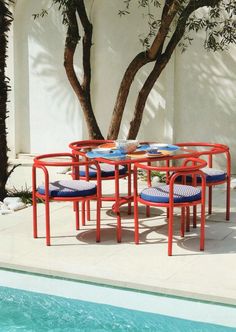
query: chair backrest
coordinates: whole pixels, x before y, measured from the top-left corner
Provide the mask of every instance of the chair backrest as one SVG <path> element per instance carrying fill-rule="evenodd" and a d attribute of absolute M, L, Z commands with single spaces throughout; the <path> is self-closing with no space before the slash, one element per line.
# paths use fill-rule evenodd
<path fill-rule="evenodd" d="M 205 167 L 206 167 L 207 163 L 205 160 L 198 158 L 186 158 L 188 159 L 184 159 L 181 166 L 164 166 L 154 165 L 156 166 L 142 164 L 140 163 L 135 163 L 134 166 L 134 182 L 135 190 L 137 190 L 137 178 L 138 170 L 142 170 L 145 171 L 150 174 L 151 171 L 161 172 L 165 172 L 169 174 L 173 174 L 168 178 L 168 181 L 171 187 L 173 187 L 175 180 L 181 176 L 184 184 L 187 176 L 187 175 L 191 175 L 193 179 L 192 185 L 196 185 L 197 181 L 197 176 L 200 176 L 202 179 L 202 186 L 205 186 L 205 174 L 200 170 Z"/>
<path fill-rule="evenodd" d="M 101 145 L 106 144 L 110 144 L 114 143 L 114 140 L 83 140 L 81 141 L 75 141 L 70 143 L 69 146 L 71 148 L 71 152 L 78 160 L 81 159 L 89 162 L 89 158 L 85 154 L 93 149 L 97 148 Z M 87 180 L 92 180 L 97 177 L 95 176 L 91 176 L 89 168 L 89 167 L 88 163 L 84 168 L 82 172 L 86 173 L 81 176 Z M 76 173 L 77 178 L 81 178 L 79 169 L 77 168 L 78 172 Z"/>
<path fill-rule="evenodd" d="M 55 153 L 40 155 L 34 158 L 34 162 L 32 168 L 32 181 L 33 191 L 36 191 L 37 184 L 36 169 L 41 169 L 44 174 L 44 181 L 46 190 L 48 191 L 50 179 L 49 181 L 49 167 L 71 167 L 72 171 L 72 178 L 76 180 L 76 175 L 80 166 L 85 166 L 94 165 L 97 169 L 97 193 L 99 197 L 101 189 L 101 172 L 99 164 L 95 161 L 91 160 L 82 161 L 78 161 L 77 157 L 70 153 L 64 152 L 66 153 Z"/>
<path fill-rule="evenodd" d="M 231 161 L 230 150 L 228 146 L 223 144 L 216 143 L 200 142 L 182 142 L 180 143 L 176 143 L 176 145 L 181 147 L 183 148 L 187 148 L 196 150 L 197 152 L 196 156 L 200 157 L 205 156 L 207 156 L 207 166 L 211 168 L 214 166 L 213 163 L 213 156 L 220 155 L 224 155 L 224 156 L 226 160 L 226 167 L 225 167 L 228 178 L 231 174 Z"/>
<path fill-rule="evenodd" d="M 115 141 L 111 140 L 85 140 L 81 141 L 70 142 L 69 146 L 71 149 L 73 154 L 78 155 L 82 155 L 82 156 L 87 152 L 93 149 L 98 147 L 100 145 L 108 143 L 112 143 Z"/>

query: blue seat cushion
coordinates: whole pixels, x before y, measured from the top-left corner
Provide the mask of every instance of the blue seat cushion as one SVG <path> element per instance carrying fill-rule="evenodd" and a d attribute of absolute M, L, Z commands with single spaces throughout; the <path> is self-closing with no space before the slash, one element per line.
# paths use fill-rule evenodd
<path fill-rule="evenodd" d="M 206 182 L 208 183 L 212 183 L 220 181 L 222 181 L 226 180 L 227 175 L 226 172 L 218 169 L 210 168 L 206 167 L 201 170 L 205 173 L 206 177 Z M 186 179 L 188 183 L 192 181 L 192 178 L 189 174 L 186 178 Z M 201 183 L 201 178 L 198 174 L 197 179 L 197 183 Z M 177 181 L 181 181 L 182 177 L 181 176 L 177 178 Z"/>
<path fill-rule="evenodd" d="M 186 202 L 190 202 L 201 199 L 201 192 L 200 188 L 186 185 L 176 184 L 174 186 L 174 202 L 177 203 Z M 141 193 L 140 196 L 143 200 L 151 202 L 162 203 L 168 203 L 169 201 L 169 185 L 159 185 L 161 186 L 145 188 Z"/>
<path fill-rule="evenodd" d="M 85 181 L 81 180 L 58 180 L 60 181 L 50 182 L 49 187 L 49 195 L 52 197 L 81 197 L 88 196 L 96 194 L 97 190 L 97 187 L 95 183 Z M 45 193 L 45 188 L 44 184 L 39 186 L 37 190 L 40 194 L 44 195 Z"/>
<path fill-rule="evenodd" d="M 206 177 L 206 182 L 215 182 L 222 181 L 226 180 L 227 175 L 226 172 L 218 169 L 210 168 L 206 167 L 201 170 L 205 173 Z"/>
<path fill-rule="evenodd" d="M 101 176 L 103 177 L 107 177 L 114 176 L 115 174 L 115 166 L 113 165 L 102 163 L 101 165 L 100 163 L 101 172 Z M 96 178 L 97 174 L 97 169 L 95 165 L 90 165 L 89 168 L 89 177 L 94 178 Z M 127 171 L 127 166 L 123 165 L 119 165 L 119 175 L 125 175 Z M 79 175 L 84 177 L 85 175 L 86 177 L 86 167 L 84 166 L 80 166 L 79 171 Z"/>

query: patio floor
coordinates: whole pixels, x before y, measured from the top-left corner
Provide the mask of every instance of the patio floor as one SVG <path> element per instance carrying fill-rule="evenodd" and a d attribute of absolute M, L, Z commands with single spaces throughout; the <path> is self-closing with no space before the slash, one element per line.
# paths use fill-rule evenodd
<path fill-rule="evenodd" d="M 182 239 L 178 234 L 179 222 L 178 214 L 175 220 L 176 230 L 174 235 L 173 254 L 172 258 L 167 256 L 167 227 L 165 211 L 160 209 L 152 209 L 151 218 L 145 218 L 144 208 L 140 207 L 141 226 L 140 233 L 141 245 L 134 245 L 133 215 L 127 216 L 125 207 L 122 208 L 122 243 L 118 244 L 116 240 L 116 219 L 110 208 L 111 204 L 105 203 L 102 209 L 102 236 L 100 244 L 95 242 L 95 224 L 94 219 L 82 227 L 80 231 L 75 231 L 75 220 L 73 210 L 70 203 L 52 203 L 51 208 L 51 221 L 52 247 L 46 247 L 44 233 L 44 205 L 39 203 L 39 239 L 32 239 L 32 206 L 8 215 L 0 216 L 0 267 L 34 272 L 125 287 L 208 300 L 236 305 L 236 271 L 235 267 L 236 253 L 236 190 L 231 190 L 231 222 L 225 221 L 225 192 L 224 187 L 218 187 L 213 190 L 214 212 L 211 216 L 207 217 L 205 251 L 199 252 L 199 228 L 192 230 Z M 30 166 L 16 168 L 9 185 L 18 184 L 18 188 L 26 184 L 30 185 Z M 111 181 L 107 181 L 103 189 L 108 192 L 115 186 Z M 126 180 L 122 180 L 122 188 L 126 187 Z"/>

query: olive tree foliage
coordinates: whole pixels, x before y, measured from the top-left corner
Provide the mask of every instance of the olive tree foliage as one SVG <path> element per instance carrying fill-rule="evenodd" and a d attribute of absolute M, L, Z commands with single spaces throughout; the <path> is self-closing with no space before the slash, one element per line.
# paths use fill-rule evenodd
<path fill-rule="evenodd" d="M 8 178 L 12 171 L 8 172 L 8 158 L 7 154 L 8 150 L 7 145 L 7 131 L 6 126 L 7 112 L 8 92 L 10 91 L 9 80 L 6 76 L 6 72 L 7 46 L 8 39 L 7 34 L 9 30 L 12 20 L 12 14 L 9 10 L 9 1 L 0 0 L 0 201 L 7 196 L 7 192 L 5 186 Z"/>
<path fill-rule="evenodd" d="M 193 39 L 195 34 L 205 30 L 206 39 L 203 46 L 208 50 L 221 51 L 236 43 L 236 9 L 235 0 L 164 0 L 160 2 L 156 0 L 120 0 L 121 8 L 118 13 L 120 16 L 129 15 L 136 7 L 147 11 L 145 16 L 148 26 L 148 35 L 139 37 L 142 44 L 142 51 L 134 56 L 133 60 L 128 64 L 119 88 L 113 111 L 107 137 L 114 140 L 118 137 L 126 103 L 132 83 L 139 70 L 148 63 L 154 64 L 142 87 L 137 93 L 137 98 L 127 138 L 131 139 L 136 137 L 140 128 L 147 99 L 155 83 L 166 66 L 178 45 L 185 51 Z M 86 0 L 52 0 L 52 4 L 57 5 L 62 14 L 62 21 L 67 27 L 67 34 L 65 42 L 64 59 L 64 64 L 68 79 L 80 102 L 86 121 L 90 138 L 99 139 L 103 137 L 93 111 L 90 86 L 91 82 L 91 65 L 90 60 L 92 41 L 93 27 L 89 19 L 86 9 Z M 79 80 L 74 67 L 74 55 L 76 49 L 82 40 L 83 68 L 83 80 Z M 44 16 L 48 12 L 44 10 L 34 17 Z"/>

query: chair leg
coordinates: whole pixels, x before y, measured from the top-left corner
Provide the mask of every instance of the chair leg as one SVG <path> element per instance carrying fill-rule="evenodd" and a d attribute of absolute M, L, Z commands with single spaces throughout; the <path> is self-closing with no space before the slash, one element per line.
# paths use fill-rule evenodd
<path fill-rule="evenodd" d="M 193 228 L 196 228 L 197 226 L 197 206 L 193 206 Z"/>
<path fill-rule="evenodd" d="M 204 250 L 205 236 L 205 206 L 203 203 L 201 206 L 201 218 L 200 235 L 200 250 L 202 251 Z"/>
<path fill-rule="evenodd" d="M 230 179 L 231 178 L 227 179 L 226 197 L 226 220 L 230 220 Z"/>
<path fill-rule="evenodd" d="M 138 204 L 137 200 L 134 200 L 134 224 L 135 232 L 135 236 L 134 241 L 135 239 L 135 244 L 139 244 L 139 221 L 138 208 Z"/>
<path fill-rule="evenodd" d="M 82 211 L 82 225 L 85 226 L 85 201 L 82 201 L 82 209 L 81 207 Z"/>
<path fill-rule="evenodd" d="M 76 203 L 73 203 L 74 210 L 76 218 L 76 230 L 79 230 L 80 228 L 79 212 L 79 202 L 74 202 Z"/>
<path fill-rule="evenodd" d="M 33 237 L 36 238 L 38 237 L 37 219 L 37 204 L 36 200 L 35 193 L 33 193 L 32 199 L 33 203 L 32 201 L 33 205 Z"/>
<path fill-rule="evenodd" d="M 209 186 L 208 195 L 209 195 L 208 198 L 208 214 L 212 214 L 212 186 Z"/>
<path fill-rule="evenodd" d="M 90 201 L 88 200 L 86 204 L 86 206 L 87 212 L 86 210 L 87 214 L 87 221 L 90 221 L 91 220 L 90 209 Z"/>
<path fill-rule="evenodd" d="M 96 220 L 96 242 L 100 242 L 101 234 L 101 229 L 100 231 L 101 225 L 101 200 L 99 199 L 97 199 L 97 203 Z"/>
<path fill-rule="evenodd" d="M 189 232 L 190 230 L 190 207 L 186 207 L 186 232 Z"/>
<path fill-rule="evenodd" d="M 130 198 L 131 194 L 131 164 L 129 164 L 128 167 L 128 195 Z M 128 206 L 128 215 L 131 215 L 131 201 L 129 201 Z"/>
<path fill-rule="evenodd" d="M 37 217 L 37 207 L 36 190 L 36 169 L 33 164 L 32 171 L 32 195 L 33 213 L 33 237 L 36 238 L 38 237 Z"/>
<path fill-rule="evenodd" d="M 46 223 L 46 245 L 49 246 L 51 245 L 50 238 L 50 213 L 49 204 L 49 200 L 45 200 L 45 207 Z"/>
<path fill-rule="evenodd" d="M 174 220 L 173 213 L 173 207 L 169 207 L 169 212 L 168 229 L 168 256 L 172 256 L 172 249 L 173 233 L 173 218 Z"/>
<path fill-rule="evenodd" d="M 185 209 L 183 206 L 181 209 L 181 228 L 180 233 L 181 237 L 184 237 L 185 229 L 184 230 L 185 226 Z"/>
<path fill-rule="evenodd" d="M 119 170 L 117 164 L 115 167 L 115 203 L 116 207 L 117 223 L 116 234 L 117 232 L 117 242 L 120 243 L 122 235 L 121 234 L 122 230 L 121 221 L 120 209 L 119 202 Z"/>

